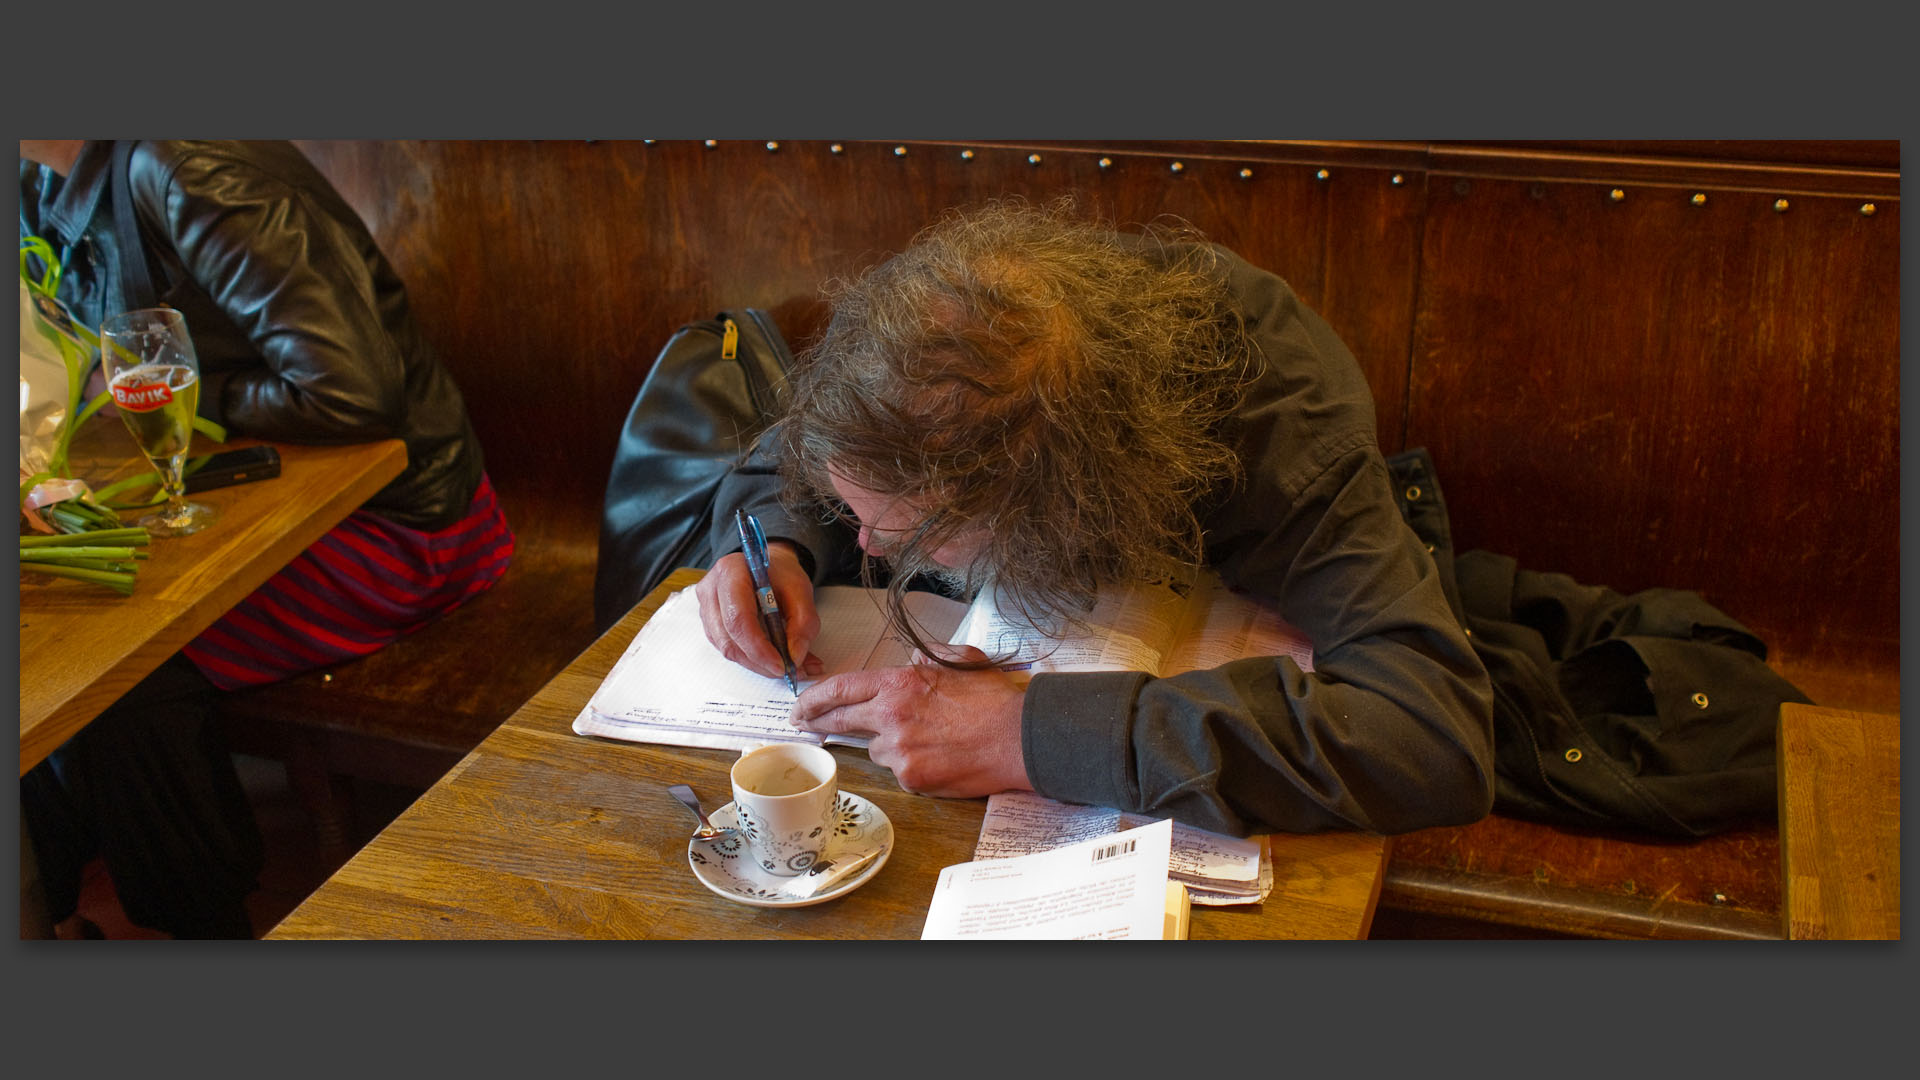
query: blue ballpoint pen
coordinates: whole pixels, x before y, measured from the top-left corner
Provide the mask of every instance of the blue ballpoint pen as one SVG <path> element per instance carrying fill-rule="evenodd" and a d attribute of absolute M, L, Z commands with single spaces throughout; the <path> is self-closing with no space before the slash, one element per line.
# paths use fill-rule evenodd
<path fill-rule="evenodd" d="M 760 619 L 767 634 L 785 664 L 785 679 L 797 698 L 798 692 L 794 665 L 789 652 L 785 617 L 779 606 L 770 582 L 768 553 L 764 534 L 758 519 L 742 510 L 736 510 L 736 523 L 743 547 L 743 551 L 757 596 Z"/>

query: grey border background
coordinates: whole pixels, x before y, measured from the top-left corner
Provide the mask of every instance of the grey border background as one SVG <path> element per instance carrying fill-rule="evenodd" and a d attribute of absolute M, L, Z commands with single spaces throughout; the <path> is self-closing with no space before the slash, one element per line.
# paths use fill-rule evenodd
<path fill-rule="evenodd" d="M 166 134 L 306 138 L 910 137 L 1213 138 L 1903 138 L 1912 116 L 1904 29 L 1871 5 L 1366 5 L 1344 15 L 1266 4 L 1127 5 L 1062 12 L 1021 5 L 639 9 L 569 3 L 510 6 L 482 2 L 419 13 L 357 2 L 283 9 L 237 4 L 39 6 L 8 16 L 17 64 L 8 124 L 22 134 Z M 652 1072 L 684 1061 L 811 1074 L 806 1059 L 873 1072 L 1218 1068 L 1480 1071 L 1577 1075 L 1826 1067 L 1845 1076 L 1905 1056 L 1905 945 L 1753 945 L 1386 941 L 1362 946 L 1193 945 L 1114 953 L 1055 947 L 717 943 L 283 946 L 228 943 L 79 947 L 23 941 L 8 964 L 10 1058 L 43 1068 L 98 1073 L 102 1064 L 310 1073 L 344 1068 L 551 1073 L 597 1067 Z"/>

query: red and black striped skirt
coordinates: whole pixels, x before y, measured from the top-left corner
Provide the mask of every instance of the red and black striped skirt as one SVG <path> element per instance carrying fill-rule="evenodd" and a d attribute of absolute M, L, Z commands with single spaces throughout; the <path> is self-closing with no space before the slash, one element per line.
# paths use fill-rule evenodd
<path fill-rule="evenodd" d="M 353 513 L 192 641 L 182 651 L 210 681 L 225 691 L 262 684 L 372 653 L 490 587 L 504 574 L 514 550 L 514 537 L 484 474 L 466 515 L 451 526 L 431 532 L 405 528 L 363 510 Z"/>

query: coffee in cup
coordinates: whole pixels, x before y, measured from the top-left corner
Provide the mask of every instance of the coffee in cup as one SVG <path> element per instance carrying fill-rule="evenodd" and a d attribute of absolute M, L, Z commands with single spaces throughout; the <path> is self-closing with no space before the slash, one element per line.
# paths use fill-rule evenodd
<path fill-rule="evenodd" d="M 753 862 L 769 874 L 786 877 L 805 872 L 823 857 L 836 829 L 837 763 L 832 754 L 820 746 L 796 743 L 775 743 L 744 752 L 732 767 L 731 775 L 737 824 L 746 837 Z"/>

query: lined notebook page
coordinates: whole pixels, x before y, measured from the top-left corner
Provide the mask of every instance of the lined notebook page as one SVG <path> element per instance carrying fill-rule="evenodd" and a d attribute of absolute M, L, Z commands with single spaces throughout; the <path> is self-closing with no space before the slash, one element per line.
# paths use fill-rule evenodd
<path fill-rule="evenodd" d="M 631 741 L 742 749 L 774 741 L 822 742 L 822 737 L 795 728 L 787 721 L 795 699 L 784 678 L 762 676 L 726 659 L 707 641 L 700 621 L 697 597 L 691 589 L 673 593 L 645 625 L 572 725 L 577 734 Z M 871 591 L 850 587 L 826 587 L 816 593 L 823 631 L 812 647 L 829 674 L 906 662 L 909 651 L 886 632 L 885 611 Z M 937 640 L 951 633 L 965 606 L 931 594 L 913 594 L 910 608 Z M 824 741 L 864 747 L 868 740 L 860 736 L 833 736 Z M 802 691 L 814 680 L 801 680 Z"/>

